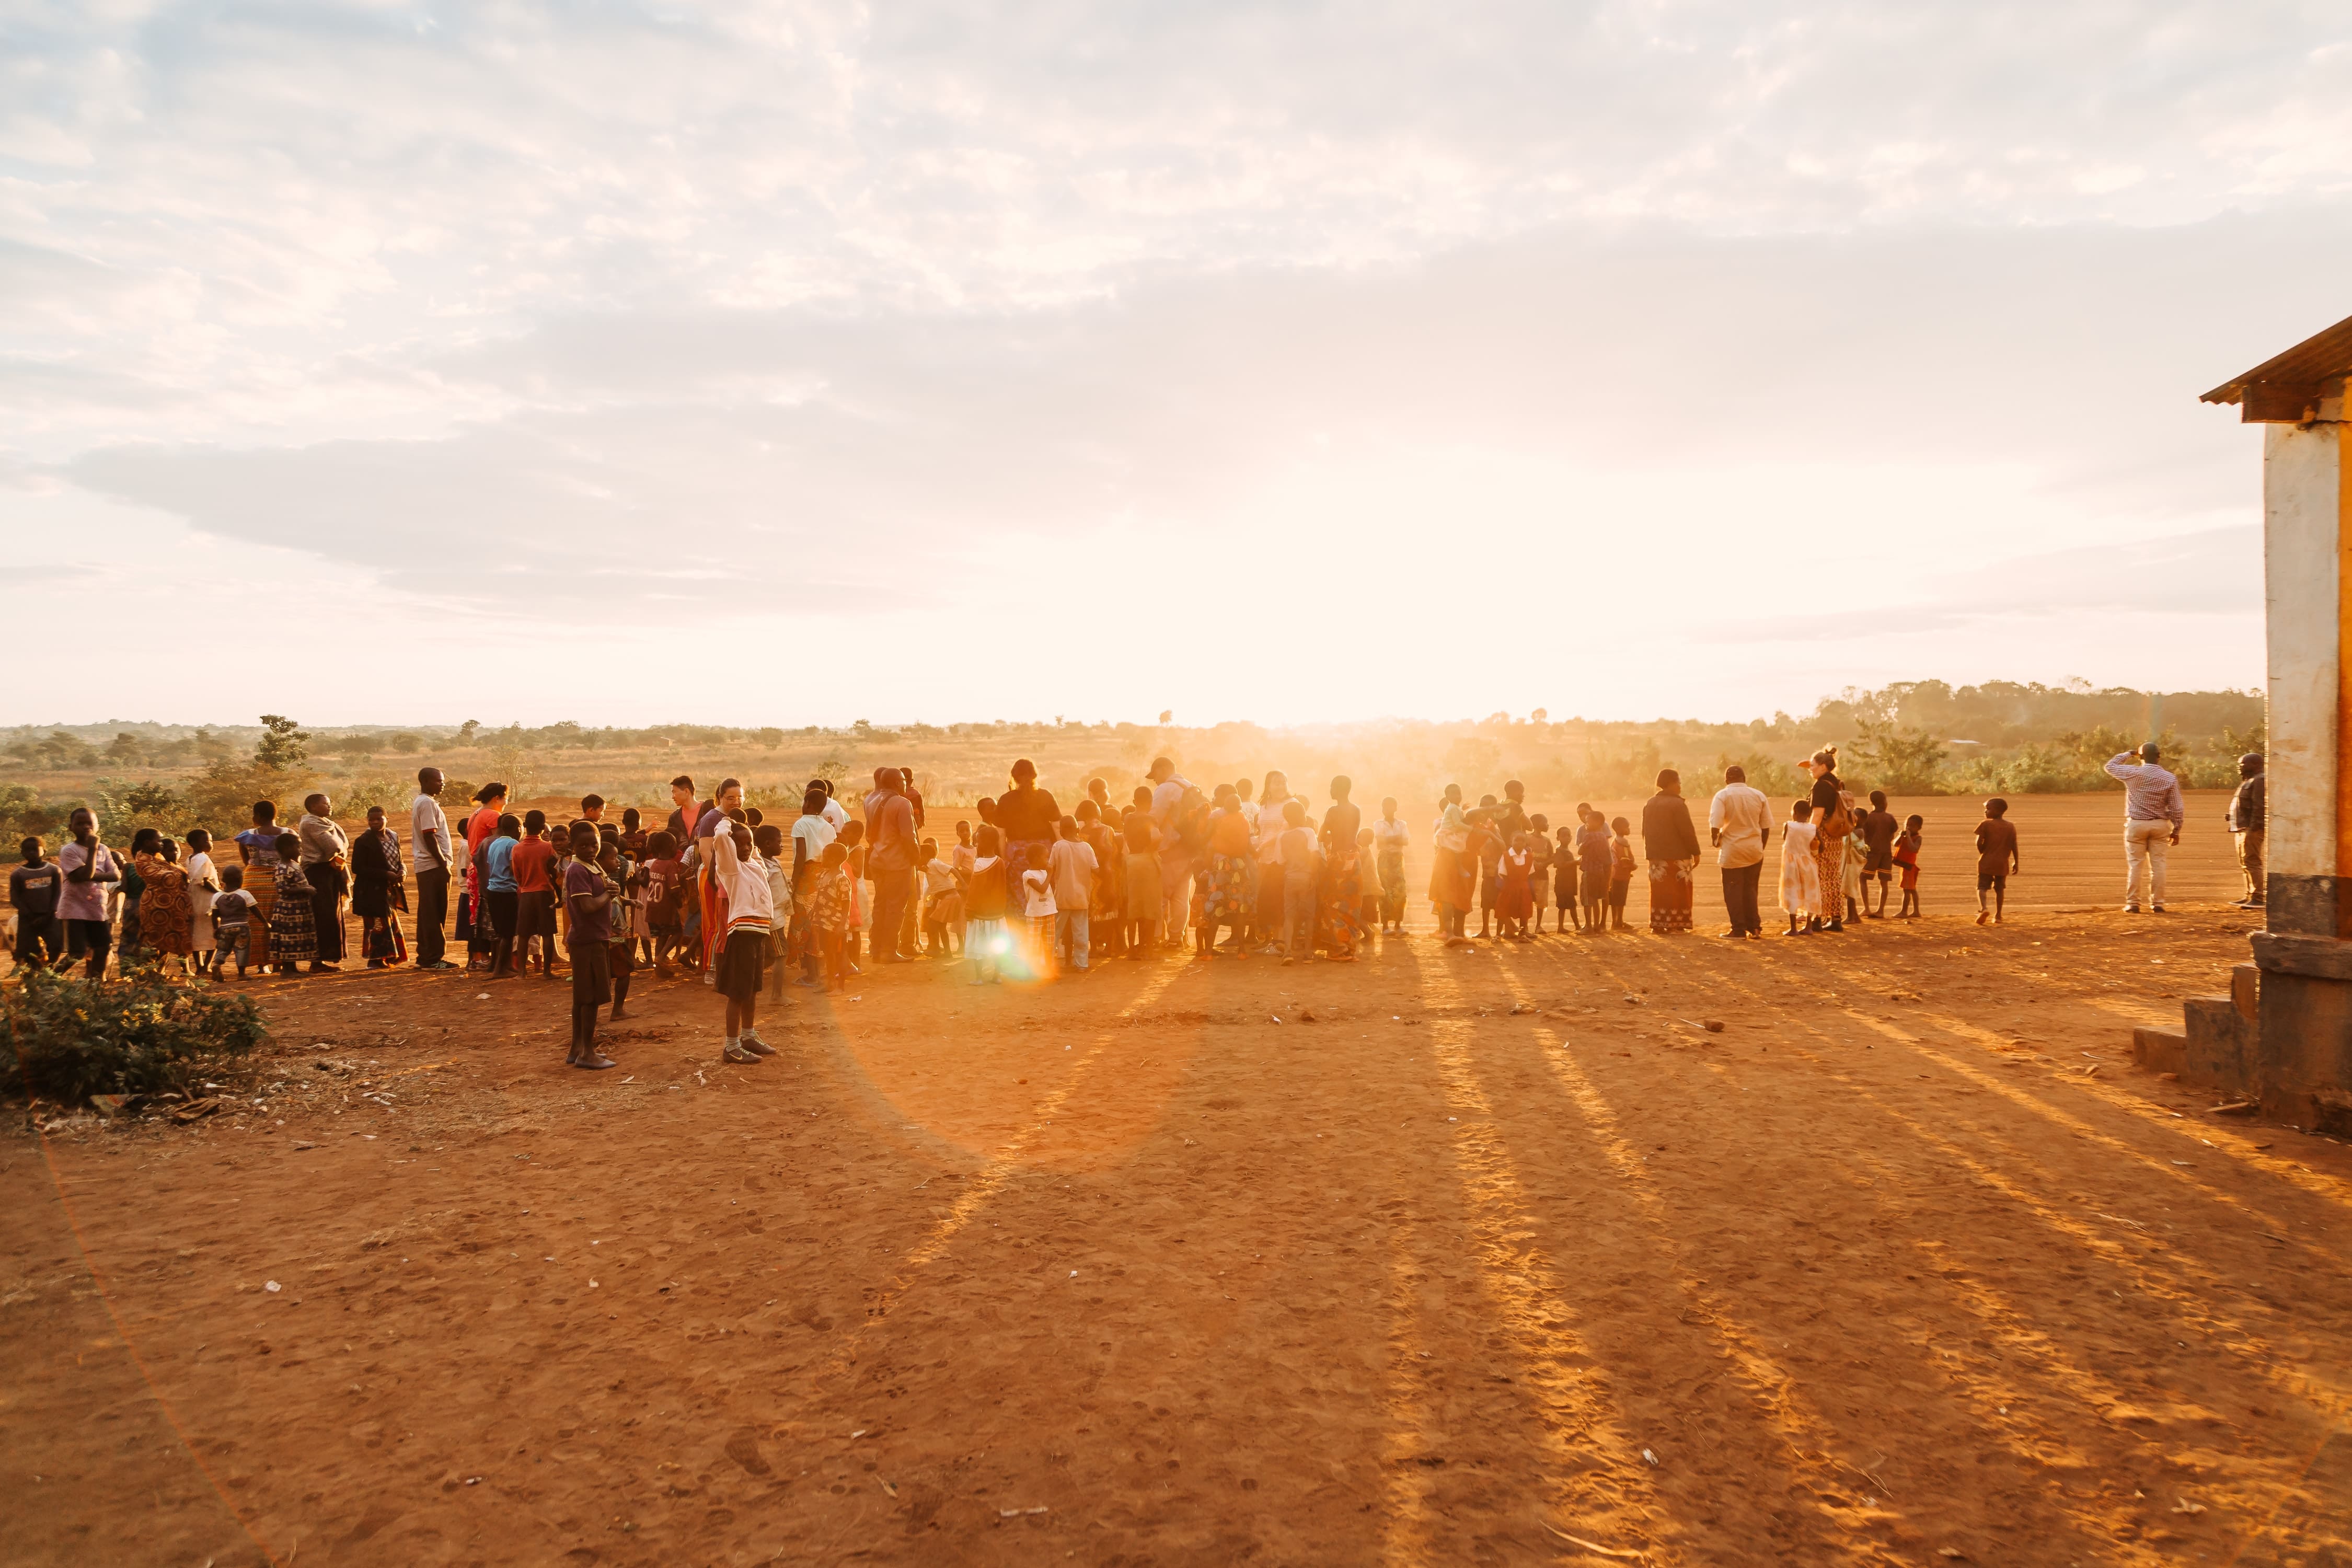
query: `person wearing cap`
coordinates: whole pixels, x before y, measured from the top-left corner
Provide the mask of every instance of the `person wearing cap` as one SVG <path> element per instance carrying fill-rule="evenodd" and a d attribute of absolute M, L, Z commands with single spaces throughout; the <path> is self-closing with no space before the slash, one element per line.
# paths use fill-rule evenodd
<path fill-rule="evenodd" d="M 2133 752 L 2122 752 L 2105 764 L 2105 772 L 2124 784 L 2126 795 L 2126 844 L 2127 874 L 2125 912 L 2140 913 L 2144 883 L 2148 907 L 2156 913 L 2164 913 L 2167 848 L 2179 843 L 2185 818 L 2185 805 L 2177 776 L 2159 765 L 2160 749 L 2153 741 Z"/>
<path fill-rule="evenodd" d="M 2241 781 L 2229 804 L 2228 823 L 2235 840 L 2238 861 L 2247 892 L 2237 907 L 2252 910 L 2265 907 L 2264 843 L 2266 816 L 2264 760 L 2261 753 L 2247 753 L 2239 759 Z"/>

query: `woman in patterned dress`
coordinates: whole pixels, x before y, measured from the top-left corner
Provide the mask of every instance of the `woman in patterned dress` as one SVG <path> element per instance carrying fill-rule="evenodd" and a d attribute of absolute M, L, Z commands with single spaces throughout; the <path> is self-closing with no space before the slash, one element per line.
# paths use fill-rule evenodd
<path fill-rule="evenodd" d="M 279 973 L 290 975 L 302 972 L 297 966 L 307 962 L 315 967 L 318 949 L 311 887 L 299 862 L 299 841 L 293 834 L 281 835 L 274 847 L 278 858 L 274 879 L 276 901 L 268 921 L 271 957 Z"/>
<path fill-rule="evenodd" d="M 1235 953 L 1244 951 L 1244 933 L 1250 911 L 1249 879 L 1253 851 L 1249 821 L 1242 810 L 1237 790 L 1230 784 L 1216 785 L 1209 823 L 1208 871 L 1204 883 L 1198 957 L 1206 958 L 1215 955 L 1214 939 L 1219 926 L 1230 926 L 1234 939 L 1223 951 Z"/>
<path fill-rule="evenodd" d="M 1678 771 L 1665 768 L 1656 775 L 1657 793 L 1643 806 L 1643 831 L 1650 891 L 1649 928 L 1654 935 L 1688 931 L 1692 928 L 1694 872 L 1701 856 L 1694 823 L 1682 795 Z"/>
<path fill-rule="evenodd" d="M 184 969 L 193 949 L 193 913 L 186 872 L 165 852 L 170 847 L 154 829 L 140 829 L 133 845 L 133 865 L 145 885 L 141 904 L 141 941 L 143 947 L 158 955 L 178 956 Z"/>
<path fill-rule="evenodd" d="M 1844 785 L 1834 771 L 1838 759 L 1837 748 L 1831 746 L 1815 752 L 1808 764 L 1814 775 L 1811 797 L 1821 912 L 1826 921 L 1816 920 L 1815 928 L 1835 932 L 1844 930 L 1843 892 L 1846 839 L 1852 828 L 1852 816 L 1844 798 Z"/>

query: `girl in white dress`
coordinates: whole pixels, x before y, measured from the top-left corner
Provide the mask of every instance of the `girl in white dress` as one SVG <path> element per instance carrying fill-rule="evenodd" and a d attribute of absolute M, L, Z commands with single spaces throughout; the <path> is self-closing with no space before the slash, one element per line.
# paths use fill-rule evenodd
<path fill-rule="evenodd" d="M 1784 829 L 1779 890 L 1780 905 L 1790 917 L 1788 935 L 1811 934 L 1822 916 L 1822 892 L 1818 864 L 1812 852 L 1817 826 L 1809 820 L 1811 813 L 1811 801 L 1801 799 L 1792 805 L 1791 820 Z"/>
<path fill-rule="evenodd" d="M 194 970 L 200 974 L 210 971 L 216 944 L 211 907 L 222 886 L 218 869 L 209 854 L 210 839 L 206 829 L 190 829 L 184 840 L 188 851 L 184 866 L 192 913 L 192 954 Z"/>

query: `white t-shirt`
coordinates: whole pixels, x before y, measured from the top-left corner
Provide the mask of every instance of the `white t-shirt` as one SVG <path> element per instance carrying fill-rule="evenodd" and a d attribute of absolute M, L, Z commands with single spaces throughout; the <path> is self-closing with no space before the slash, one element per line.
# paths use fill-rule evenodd
<path fill-rule="evenodd" d="M 1052 890 L 1050 874 L 1044 868 L 1031 868 L 1024 871 L 1022 879 L 1025 896 L 1024 913 L 1034 919 L 1055 915 L 1058 911 Z"/>
<path fill-rule="evenodd" d="M 412 802 L 412 868 L 418 872 L 450 869 L 453 862 L 452 843 L 447 819 L 437 798 L 419 792 Z"/>
<path fill-rule="evenodd" d="M 208 854 L 199 851 L 189 855 L 184 866 L 193 913 L 199 918 L 207 916 L 221 886 L 217 868 Z"/>
<path fill-rule="evenodd" d="M 824 848 L 838 837 L 838 826 L 824 816 L 812 816 L 804 815 L 794 819 L 791 833 L 793 838 L 805 846 L 805 859 L 812 863 L 821 860 Z"/>
<path fill-rule="evenodd" d="M 1727 784 L 1713 798 L 1708 813 L 1709 830 L 1721 836 L 1717 864 L 1727 869 L 1759 864 L 1764 857 L 1764 841 L 1770 824 L 1771 807 L 1768 796 L 1744 783 Z"/>

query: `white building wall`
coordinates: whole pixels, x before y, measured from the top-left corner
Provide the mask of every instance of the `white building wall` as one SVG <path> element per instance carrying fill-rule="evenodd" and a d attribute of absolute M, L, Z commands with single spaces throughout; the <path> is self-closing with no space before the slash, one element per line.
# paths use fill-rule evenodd
<path fill-rule="evenodd" d="M 2340 618 L 2339 510 L 2342 492 L 2339 426 L 2330 422 L 2304 428 L 2289 424 L 2265 425 L 2264 473 L 2268 691 L 2268 862 L 2273 875 L 2334 878 L 2337 873 L 2337 804 Z"/>

